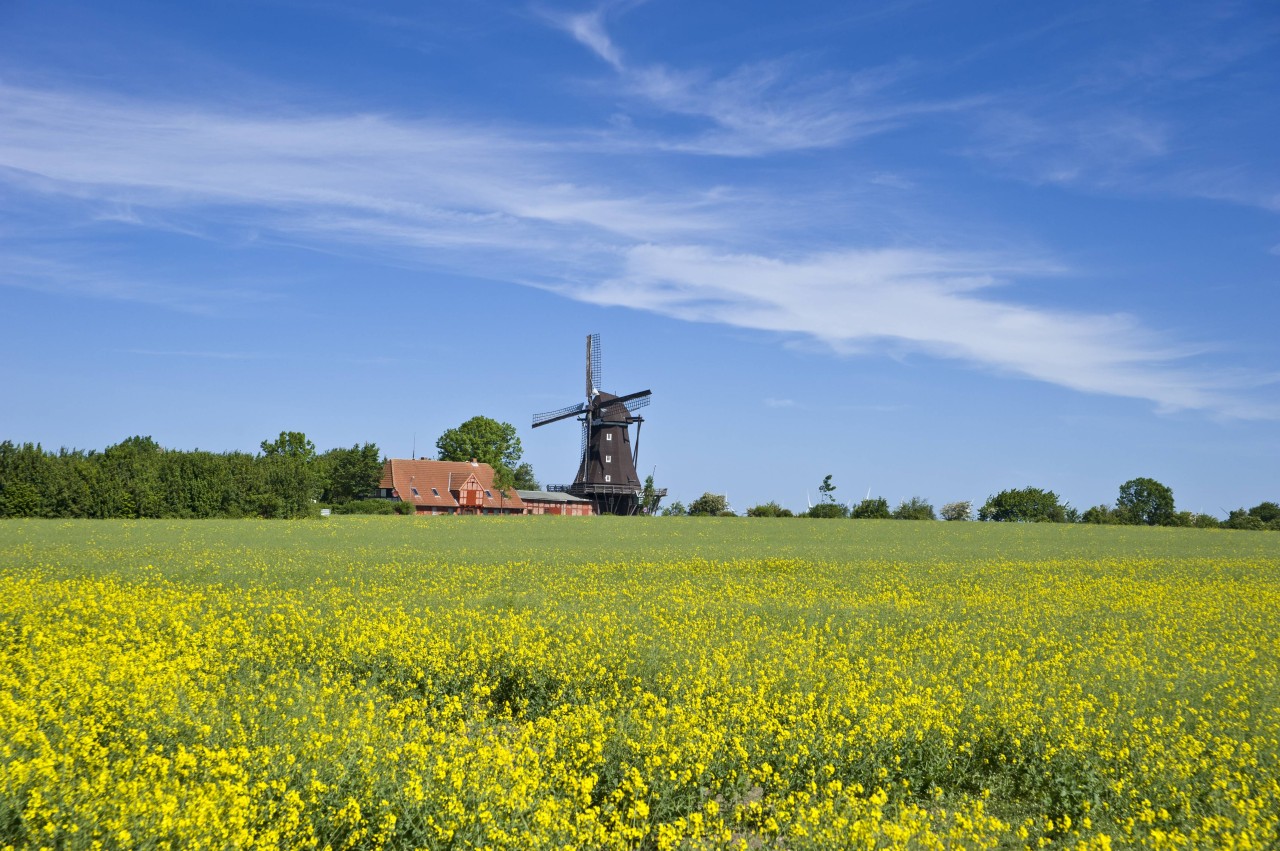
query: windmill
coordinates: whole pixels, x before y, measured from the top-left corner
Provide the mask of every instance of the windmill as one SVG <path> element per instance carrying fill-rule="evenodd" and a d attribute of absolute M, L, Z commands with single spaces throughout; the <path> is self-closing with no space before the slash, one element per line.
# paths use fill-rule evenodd
<path fill-rule="evenodd" d="M 578 472 L 572 485 L 549 485 L 549 490 L 566 492 L 591 500 L 597 514 L 635 514 L 639 508 L 643 487 L 637 472 L 640 427 L 644 419 L 635 412 L 651 403 L 651 390 L 646 390 L 619 396 L 599 390 L 602 380 L 600 334 L 590 334 L 586 339 L 586 397 L 584 402 L 557 410 L 534 415 L 532 424 L 534 428 L 574 417 L 582 424 Z M 629 426 L 636 425 L 635 445 L 631 442 Z M 658 493 L 659 498 L 665 495 L 664 489 Z"/>

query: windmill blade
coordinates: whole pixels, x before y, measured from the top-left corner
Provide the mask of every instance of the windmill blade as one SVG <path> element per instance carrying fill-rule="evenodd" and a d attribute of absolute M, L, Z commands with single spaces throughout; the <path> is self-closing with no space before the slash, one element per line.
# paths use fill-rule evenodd
<path fill-rule="evenodd" d="M 557 410 L 534 415 L 532 425 L 535 428 L 553 422 L 568 418 L 582 413 L 587 410 L 588 406 L 586 403 L 578 403 L 578 404 Z"/>
<path fill-rule="evenodd" d="M 652 391 L 650 389 L 637 392 L 600 401 L 595 404 L 597 411 L 601 411 L 609 409 L 619 405 L 631 410 L 627 405 L 631 401 L 650 396 Z"/>
<path fill-rule="evenodd" d="M 581 469 L 584 475 L 586 471 L 587 453 L 589 439 L 590 427 L 585 417 L 582 421 L 582 427 L 580 451 L 579 453 L 581 460 Z"/>
<path fill-rule="evenodd" d="M 632 413 L 641 408 L 648 406 L 651 402 L 651 395 L 646 395 L 641 397 L 624 402 L 624 406 L 628 411 Z"/>
<path fill-rule="evenodd" d="M 586 394 L 588 399 L 592 398 L 600 389 L 602 384 L 602 370 L 601 339 L 599 333 L 587 335 L 586 344 Z"/>

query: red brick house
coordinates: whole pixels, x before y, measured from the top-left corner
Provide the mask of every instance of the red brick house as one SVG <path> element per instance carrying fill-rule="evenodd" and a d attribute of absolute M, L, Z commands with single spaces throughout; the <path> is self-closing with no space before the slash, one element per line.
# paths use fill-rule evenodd
<path fill-rule="evenodd" d="M 494 469 L 487 464 L 478 462 L 452 462 L 404 459 L 390 459 L 385 462 L 377 497 L 412 503 L 418 515 L 459 514 L 526 514 L 526 506 L 515 489 L 507 489 L 504 493 L 493 486 Z"/>

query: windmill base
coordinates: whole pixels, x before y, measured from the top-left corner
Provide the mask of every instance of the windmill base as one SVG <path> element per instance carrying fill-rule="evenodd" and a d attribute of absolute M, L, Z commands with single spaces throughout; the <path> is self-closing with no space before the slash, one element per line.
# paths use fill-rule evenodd
<path fill-rule="evenodd" d="M 641 490 L 635 487 L 575 482 L 570 485 L 548 485 L 547 490 L 552 491 L 565 492 L 591 501 L 594 513 L 598 515 L 608 515 L 631 516 L 639 513 Z"/>

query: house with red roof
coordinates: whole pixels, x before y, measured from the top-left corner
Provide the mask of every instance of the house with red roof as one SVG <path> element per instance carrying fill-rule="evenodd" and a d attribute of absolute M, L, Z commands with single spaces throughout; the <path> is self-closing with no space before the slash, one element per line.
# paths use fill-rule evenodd
<path fill-rule="evenodd" d="M 516 489 L 501 490 L 493 486 L 494 470 L 490 465 L 478 461 L 460 462 L 402 459 L 390 459 L 385 462 L 377 497 L 412 503 L 418 515 L 463 514 L 527 514 L 525 505 Z"/>

